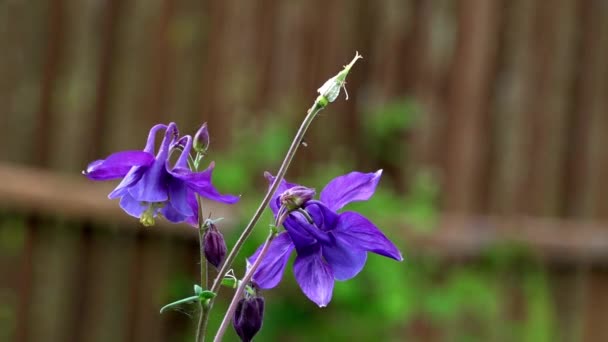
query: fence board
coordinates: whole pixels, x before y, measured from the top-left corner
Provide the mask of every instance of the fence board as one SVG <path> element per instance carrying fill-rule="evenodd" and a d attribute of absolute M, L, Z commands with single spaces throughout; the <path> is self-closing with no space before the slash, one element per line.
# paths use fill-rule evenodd
<path fill-rule="evenodd" d="M 443 148 L 450 151 L 446 156 L 444 181 L 445 187 L 443 207 L 447 210 L 466 212 L 474 212 L 479 210 L 482 187 L 481 178 L 483 174 L 482 165 L 487 154 L 486 145 L 482 143 L 486 138 L 486 131 L 488 86 L 490 81 L 489 74 L 493 67 L 497 46 L 494 37 L 499 27 L 498 1 L 464 1 L 459 3 L 458 10 L 459 27 L 456 51 L 452 62 L 448 92 L 444 109 L 448 114 Z"/>

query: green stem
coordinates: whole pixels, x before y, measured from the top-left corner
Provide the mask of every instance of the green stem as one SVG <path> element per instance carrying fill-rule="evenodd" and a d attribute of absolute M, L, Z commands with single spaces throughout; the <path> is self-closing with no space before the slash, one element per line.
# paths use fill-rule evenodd
<path fill-rule="evenodd" d="M 253 264 L 247 271 L 240 283 L 234 295 L 218 330 L 214 339 L 214 342 L 220 342 L 233 316 L 239 301 L 247 285 L 250 282 L 253 275 L 269 250 L 272 242 L 277 235 L 277 228 L 281 226 L 289 214 L 287 210 L 281 216 L 277 218 L 275 225 L 271 230 L 256 260 Z"/>
<path fill-rule="evenodd" d="M 306 132 L 316 115 L 324 108 L 327 103 L 322 103 L 318 99 L 309 110 L 293 140 L 291 145 L 274 180 L 262 201 L 227 257 L 225 261 L 215 277 L 213 284 L 210 290 L 214 293 L 218 293 L 224 276 L 229 269 L 237 255 L 254 228 L 266 207 L 270 201 L 284 177 L 293 158 L 303 139 Z M 213 305 L 215 298 L 209 299 L 208 309 L 201 318 L 205 321 L 204 326 L 208 318 L 208 313 Z"/>
<path fill-rule="evenodd" d="M 201 196 L 197 194 L 196 197 L 198 205 L 198 231 L 199 239 L 200 261 L 200 284 L 203 289 L 207 289 L 208 285 L 208 276 L 207 278 L 208 263 L 205 257 L 204 250 L 204 234 L 206 229 L 203 218 L 203 209 Z M 206 317 L 209 310 L 207 305 L 203 301 L 199 301 L 200 309 L 199 321 L 198 322 L 196 334 L 196 342 L 203 342 L 205 338 L 206 333 L 207 321 Z M 196 163 L 196 167 L 198 170 L 198 160 Z"/>

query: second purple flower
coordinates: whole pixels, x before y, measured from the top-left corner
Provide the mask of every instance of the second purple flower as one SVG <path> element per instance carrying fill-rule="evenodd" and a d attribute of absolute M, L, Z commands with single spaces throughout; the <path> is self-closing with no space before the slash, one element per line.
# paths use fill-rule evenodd
<path fill-rule="evenodd" d="M 399 261 L 404 260 L 398 249 L 373 223 L 363 216 L 355 212 L 348 211 L 337 213 L 342 207 L 351 202 L 369 199 L 374 193 L 382 171 L 372 173 L 352 172 L 334 179 L 322 190 L 319 201 L 310 199 L 315 190 L 303 191 L 303 187 L 284 181 L 280 184 L 275 196 L 269 204 L 275 216 L 280 211 L 281 199 L 289 198 L 292 202 L 300 204 L 307 214 L 292 210 L 283 224 L 286 230 L 273 240 L 266 256 L 253 276 L 254 281 L 261 289 L 268 289 L 277 286 L 281 279 L 289 257 L 295 249 L 297 255 L 293 267 L 296 280 L 307 297 L 321 307 L 327 306 L 331 299 L 335 280 L 341 281 L 350 279 L 357 275 L 365 265 L 368 251 Z M 248 259 L 249 264 L 254 264 L 261 249 Z M 305 194 L 300 202 L 291 198 L 300 193 Z M 267 173 L 268 180 L 272 183 L 275 178 Z"/>

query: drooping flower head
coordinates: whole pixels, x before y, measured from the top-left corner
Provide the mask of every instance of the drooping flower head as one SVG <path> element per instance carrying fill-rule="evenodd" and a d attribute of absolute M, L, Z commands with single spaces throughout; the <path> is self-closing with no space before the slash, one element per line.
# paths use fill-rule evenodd
<path fill-rule="evenodd" d="M 253 338 L 262 327 L 264 312 L 264 298 L 256 294 L 251 294 L 245 291 L 245 298 L 240 299 L 236 308 L 233 319 L 233 326 L 238 335 L 243 342 L 248 342 L 253 340 Z"/>
<path fill-rule="evenodd" d="M 130 215 L 139 218 L 143 225 L 154 225 L 154 219 L 160 214 L 173 223 L 187 221 L 194 224 L 198 214 L 195 193 L 209 199 L 228 204 L 232 204 L 238 201 L 239 197 L 231 195 L 224 195 L 218 192 L 211 182 L 212 174 L 215 165 L 212 161 L 208 168 L 201 172 L 193 172 L 188 165 L 188 159 L 192 150 L 193 140 L 188 134 L 180 138 L 176 124 L 172 122 L 168 125 L 158 124 L 151 128 L 144 151 L 123 151 L 112 154 L 105 159 L 91 162 L 83 173 L 91 180 L 105 180 L 122 179 L 118 186 L 107 196 L 111 199 L 120 198 L 120 207 Z M 165 132 L 157 152 L 155 153 L 156 136 L 158 132 Z M 179 153 L 177 160 L 173 166 L 169 160 L 172 153 Z"/>
<path fill-rule="evenodd" d="M 301 205 L 310 218 L 298 211 L 291 211 L 283 224 L 286 230 L 273 240 L 267 253 L 253 277 L 254 282 L 262 289 L 268 289 L 277 286 L 281 279 L 290 254 L 295 250 L 297 254 L 293 267 L 296 280 L 307 297 L 322 308 L 330 302 L 335 280 L 344 281 L 352 278 L 360 272 L 366 263 L 367 252 L 371 252 L 400 261 L 404 259 L 397 248 L 370 220 L 355 212 L 350 211 L 336 212 L 350 202 L 367 200 L 373 195 L 383 170 L 373 173 L 352 172 L 336 178 L 329 182 L 322 191 L 319 200 L 308 200 Z M 280 209 L 282 194 L 300 185 L 282 181 L 278 188 L 277 193 L 270 203 L 270 208 L 276 216 Z M 261 251 L 261 247 L 248 259 L 248 263 L 253 264 Z M 265 174 L 271 184 L 274 179 L 273 175 Z"/>

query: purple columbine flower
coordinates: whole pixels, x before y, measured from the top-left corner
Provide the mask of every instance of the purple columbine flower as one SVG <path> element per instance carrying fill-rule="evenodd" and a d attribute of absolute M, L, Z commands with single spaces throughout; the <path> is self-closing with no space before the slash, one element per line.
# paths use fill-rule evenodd
<path fill-rule="evenodd" d="M 293 266 L 295 278 L 306 296 L 321 307 L 327 306 L 331 299 L 335 280 L 344 281 L 352 278 L 360 272 L 366 263 L 367 252 L 373 252 L 400 261 L 404 259 L 395 245 L 369 220 L 354 211 L 336 212 L 350 202 L 367 200 L 373 195 L 383 170 L 373 173 L 352 172 L 336 178 L 329 182 L 320 194 L 320 200 L 310 200 L 301 205 L 312 219 L 312 223 L 300 212 L 292 211 L 284 222 L 285 232 L 279 234 L 272 242 L 269 250 L 253 277 L 254 282 L 262 289 L 274 288 L 280 281 L 291 253 L 295 248 L 297 255 Z M 281 194 L 299 185 L 282 181 L 275 196 L 270 203 L 271 209 L 276 216 L 279 211 Z M 260 247 L 248 261 L 250 265 L 254 263 L 261 249 Z M 267 173 L 266 176 L 271 183 L 275 178 Z"/>
<path fill-rule="evenodd" d="M 112 154 L 105 159 L 92 162 L 83 173 L 92 180 L 103 180 L 122 179 L 119 185 L 107 196 L 111 199 L 120 198 L 120 207 L 130 215 L 139 218 L 143 225 L 152 225 L 156 216 L 161 214 L 171 222 L 184 222 L 195 223 L 198 214 L 195 193 L 209 199 L 224 203 L 233 204 L 239 200 L 238 196 L 220 194 L 215 188 L 211 181 L 214 165 L 212 161 L 208 168 L 201 172 L 192 172 L 188 164 L 188 160 L 192 147 L 193 141 L 191 136 L 187 135 L 180 138 L 176 124 L 172 122 L 168 125 L 158 124 L 151 128 L 146 145 L 143 151 L 123 151 Z M 164 129 L 164 136 L 159 148 L 155 155 L 155 144 L 156 134 Z M 169 161 L 172 152 L 181 153 L 173 166 Z"/>

